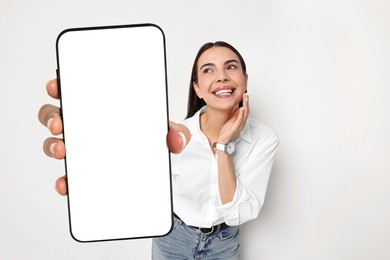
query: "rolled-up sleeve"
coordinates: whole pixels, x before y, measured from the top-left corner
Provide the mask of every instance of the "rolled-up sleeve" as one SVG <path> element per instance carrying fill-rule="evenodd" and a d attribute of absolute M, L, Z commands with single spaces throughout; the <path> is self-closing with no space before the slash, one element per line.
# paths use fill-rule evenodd
<path fill-rule="evenodd" d="M 253 140 L 250 151 L 246 158 L 236 171 L 237 184 L 235 193 L 232 201 L 222 205 L 219 193 L 217 191 L 215 203 L 217 214 L 222 217 L 226 224 L 233 226 L 240 225 L 257 217 L 263 205 L 270 175 L 272 168 L 275 155 L 279 144 L 277 136 L 273 131 L 267 131 L 260 133 L 256 140 Z"/>

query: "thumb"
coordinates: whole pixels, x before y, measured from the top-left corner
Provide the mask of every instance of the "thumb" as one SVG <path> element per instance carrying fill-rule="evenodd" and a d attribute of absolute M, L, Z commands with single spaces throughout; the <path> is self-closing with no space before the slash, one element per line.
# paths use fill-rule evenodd
<path fill-rule="evenodd" d="M 167 145 L 169 149 L 170 152 L 177 154 L 181 152 L 189 142 L 191 138 L 191 134 L 189 130 L 186 126 L 181 124 L 177 124 L 171 121 L 169 123 L 169 130 L 167 136 Z"/>

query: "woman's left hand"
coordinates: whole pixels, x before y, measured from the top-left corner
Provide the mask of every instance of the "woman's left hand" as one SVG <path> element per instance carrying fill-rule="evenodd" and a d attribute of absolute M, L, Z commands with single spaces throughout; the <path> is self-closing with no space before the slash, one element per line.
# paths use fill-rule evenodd
<path fill-rule="evenodd" d="M 249 97 L 247 93 L 243 93 L 243 107 L 238 108 L 234 111 L 233 115 L 225 124 L 222 128 L 219 135 L 217 142 L 219 143 L 223 143 L 223 144 L 235 139 L 245 127 L 248 116 L 250 111 L 248 103 L 249 101 Z"/>

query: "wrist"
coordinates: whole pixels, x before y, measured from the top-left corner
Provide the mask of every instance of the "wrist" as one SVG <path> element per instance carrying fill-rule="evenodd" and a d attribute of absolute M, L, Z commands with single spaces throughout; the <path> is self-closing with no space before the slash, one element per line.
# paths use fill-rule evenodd
<path fill-rule="evenodd" d="M 223 143 L 217 142 L 213 143 L 213 148 L 216 148 L 217 151 L 220 151 L 225 153 L 231 155 L 235 152 L 235 145 L 234 141 L 230 141 Z"/>

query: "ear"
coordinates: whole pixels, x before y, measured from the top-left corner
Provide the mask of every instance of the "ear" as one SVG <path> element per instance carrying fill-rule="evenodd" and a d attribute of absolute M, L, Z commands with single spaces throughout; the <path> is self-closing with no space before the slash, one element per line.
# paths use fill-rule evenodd
<path fill-rule="evenodd" d="M 193 87 L 195 92 L 199 99 L 202 99 L 203 98 L 201 94 L 201 91 L 198 84 L 194 81 L 193 83 Z"/>

